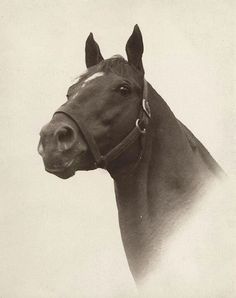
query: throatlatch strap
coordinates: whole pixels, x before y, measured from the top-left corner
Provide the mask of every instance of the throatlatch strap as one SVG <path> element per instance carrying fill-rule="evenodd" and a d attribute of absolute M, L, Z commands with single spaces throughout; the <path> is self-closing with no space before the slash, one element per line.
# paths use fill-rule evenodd
<path fill-rule="evenodd" d="M 123 140 L 103 157 L 105 164 L 106 165 L 111 161 L 117 158 L 132 144 L 137 140 L 140 135 L 140 131 L 136 126 Z"/>

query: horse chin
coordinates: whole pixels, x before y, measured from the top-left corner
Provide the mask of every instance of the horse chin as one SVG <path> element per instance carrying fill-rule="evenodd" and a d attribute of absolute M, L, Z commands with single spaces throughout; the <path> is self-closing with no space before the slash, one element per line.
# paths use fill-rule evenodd
<path fill-rule="evenodd" d="M 55 170 L 53 171 L 46 168 L 46 171 L 52 174 L 53 174 L 58 177 L 62 179 L 67 179 L 71 177 L 75 174 L 75 170 L 72 168 L 67 168 L 60 170 L 55 171 Z"/>
<path fill-rule="evenodd" d="M 54 175 L 62 179 L 68 179 L 73 176 L 75 175 L 76 171 L 88 171 L 96 169 L 96 167 L 94 164 L 94 162 L 88 163 L 88 162 L 86 163 L 80 163 L 76 165 L 72 165 L 72 166 L 61 169 L 49 169 L 46 167 L 45 166 L 45 170 L 49 173 Z"/>

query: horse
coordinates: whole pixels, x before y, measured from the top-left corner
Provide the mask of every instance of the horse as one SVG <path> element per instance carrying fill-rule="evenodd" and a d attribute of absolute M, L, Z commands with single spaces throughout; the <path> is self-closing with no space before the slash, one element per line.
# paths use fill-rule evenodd
<path fill-rule="evenodd" d="M 198 198 L 204 193 L 212 182 L 221 179 L 225 173 L 202 144 L 182 122 L 178 120 L 163 99 L 145 79 L 145 74 L 142 59 L 144 49 L 142 35 L 138 25 L 135 25 L 133 31 L 126 44 L 127 60 L 118 54 L 108 59 L 104 59 L 91 32 L 88 37 L 85 46 L 85 57 L 87 69 L 67 91 L 67 100 L 54 114 L 50 122 L 41 129 L 38 151 L 42 157 L 46 171 L 63 179 L 67 179 L 74 175 L 76 171 L 83 170 L 87 171 L 99 168 L 107 170 L 114 181 L 114 185 L 121 236 L 129 267 L 135 281 L 138 285 L 152 271 L 164 242 L 173 233 L 181 220 L 193 207 Z"/>

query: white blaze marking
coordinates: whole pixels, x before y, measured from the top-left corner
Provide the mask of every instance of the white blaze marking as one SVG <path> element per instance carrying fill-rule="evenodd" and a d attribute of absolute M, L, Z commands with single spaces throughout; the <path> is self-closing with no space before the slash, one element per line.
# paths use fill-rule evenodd
<path fill-rule="evenodd" d="M 86 79 L 82 84 L 80 88 L 86 87 L 85 86 L 86 84 L 91 81 L 99 77 L 104 76 L 104 72 L 99 72 L 95 73 Z M 71 98 L 72 100 L 77 97 L 80 91 L 79 89 L 75 94 L 71 96 Z M 83 76 L 82 74 L 81 76 Z"/>
<path fill-rule="evenodd" d="M 102 76 L 104 76 L 104 72 L 98 72 L 96 73 L 95 73 L 91 76 L 86 79 L 83 83 L 81 87 L 83 88 L 88 82 Z"/>

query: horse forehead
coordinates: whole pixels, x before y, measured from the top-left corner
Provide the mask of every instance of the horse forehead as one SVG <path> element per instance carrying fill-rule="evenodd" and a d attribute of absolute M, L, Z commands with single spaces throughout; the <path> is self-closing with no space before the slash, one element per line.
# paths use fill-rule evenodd
<path fill-rule="evenodd" d="M 105 73 L 103 72 L 97 72 L 93 74 L 92 75 L 85 79 L 82 85 L 83 88 L 88 82 L 89 82 L 96 79 L 97 78 L 105 75 Z"/>
<path fill-rule="evenodd" d="M 85 87 L 87 83 L 91 81 L 96 79 L 97 78 L 104 76 L 106 74 L 103 72 L 97 72 L 93 74 L 85 79 L 82 83 L 82 85 L 80 85 L 77 83 L 69 88 L 69 89 L 68 93 L 71 94 L 71 99 L 72 99 L 76 98 L 79 94 L 81 89 Z"/>

